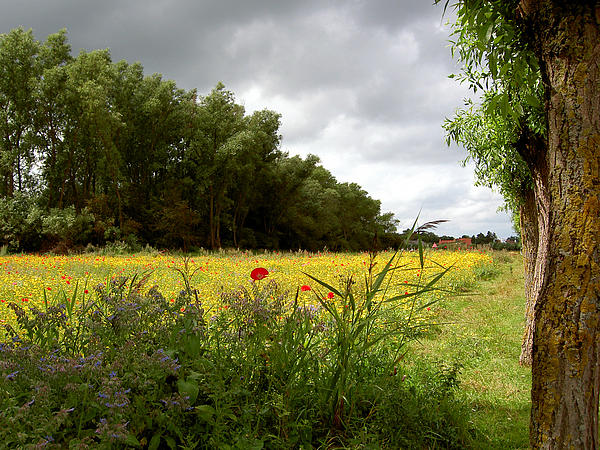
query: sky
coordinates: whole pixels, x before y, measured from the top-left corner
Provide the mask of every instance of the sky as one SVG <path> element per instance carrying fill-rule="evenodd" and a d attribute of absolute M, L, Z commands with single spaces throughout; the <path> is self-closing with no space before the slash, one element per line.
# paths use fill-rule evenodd
<path fill-rule="evenodd" d="M 447 147 L 442 124 L 472 93 L 447 76 L 460 70 L 452 59 L 449 44 L 449 15 L 442 17 L 443 5 L 433 6 L 433 0 L 23 0 L 0 0 L 0 34 L 20 26 L 32 30 L 36 39 L 44 42 L 48 35 L 66 28 L 74 56 L 82 50 L 110 49 L 113 61 L 141 62 L 147 75 L 159 73 L 185 90 L 195 89 L 204 96 L 221 80 L 250 115 L 254 110 L 270 109 L 282 114 L 282 149 L 292 155 L 315 154 L 339 182 L 356 182 L 373 198 L 381 201 L 381 212 L 393 212 L 401 230 L 410 227 L 418 215 L 420 223 L 441 219 L 449 220 L 434 231 L 439 235 L 463 236 L 494 231 L 501 239 L 515 234 L 508 214 L 497 211 L 503 204 L 502 196 L 485 187 L 474 186 L 473 165 L 461 166 L 467 152 L 457 146 Z"/>

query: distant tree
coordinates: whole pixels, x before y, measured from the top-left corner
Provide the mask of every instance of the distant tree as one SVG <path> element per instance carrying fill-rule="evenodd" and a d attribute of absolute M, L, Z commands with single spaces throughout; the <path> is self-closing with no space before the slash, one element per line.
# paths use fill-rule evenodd
<path fill-rule="evenodd" d="M 185 252 L 189 251 L 190 246 L 196 244 L 197 240 L 196 226 L 199 221 L 198 214 L 193 211 L 185 200 L 178 200 L 166 203 L 163 208 L 157 221 L 154 226 L 160 234 L 159 243 L 163 246 L 169 248 L 180 248 Z"/>
<path fill-rule="evenodd" d="M 227 194 L 232 185 L 235 165 L 234 156 L 240 145 L 240 136 L 237 134 L 244 131 L 244 107 L 236 103 L 233 92 L 226 90 L 224 84 L 220 83 L 207 96 L 200 99 L 200 106 L 197 113 L 191 150 L 197 166 L 196 172 L 197 176 L 196 182 L 201 184 L 206 193 L 208 199 L 209 243 L 210 248 L 221 248 L 221 223 L 224 212 L 229 206 L 230 200 Z"/>
<path fill-rule="evenodd" d="M 261 180 L 269 174 L 267 167 L 282 155 L 279 148 L 281 138 L 279 132 L 281 114 L 268 110 L 255 111 L 251 116 L 245 118 L 245 131 L 237 137 L 237 150 L 233 157 L 233 167 L 235 183 L 231 187 L 229 194 L 233 204 L 231 214 L 231 230 L 233 245 L 237 248 L 249 213 L 256 206 L 257 192 L 262 186 Z"/>
<path fill-rule="evenodd" d="M 486 235 L 486 243 L 492 243 L 499 240 L 495 232 L 488 231 Z"/>
<path fill-rule="evenodd" d="M 73 112 L 72 106 L 69 102 L 66 88 L 68 76 L 66 66 L 72 62 L 71 47 L 67 42 L 66 31 L 62 30 L 58 33 L 48 36 L 46 43 L 40 50 L 40 58 L 43 63 L 43 72 L 37 84 L 36 95 L 36 136 L 37 156 L 42 162 L 41 166 L 40 183 L 46 206 L 50 208 L 63 206 L 64 188 L 68 173 L 66 169 L 68 149 L 68 137 L 67 133 L 69 121 Z"/>
<path fill-rule="evenodd" d="M 21 192 L 28 188 L 26 178 L 34 159 L 33 146 L 35 111 L 36 106 L 34 93 L 41 69 L 38 59 L 40 45 L 34 38 L 31 30 L 25 31 L 21 28 L 16 28 L 9 33 L 0 35 L 0 195 L 12 197 L 16 191 Z"/>

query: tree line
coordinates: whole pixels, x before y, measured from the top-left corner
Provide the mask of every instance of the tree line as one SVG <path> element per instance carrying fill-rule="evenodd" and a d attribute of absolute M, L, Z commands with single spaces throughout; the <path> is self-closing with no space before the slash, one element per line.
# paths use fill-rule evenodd
<path fill-rule="evenodd" d="M 112 62 L 109 50 L 82 51 L 74 58 L 64 29 L 49 36 L 45 42 L 36 41 L 31 30 L 16 29 L 0 36 L 0 244 L 15 250 L 46 250 L 60 242 L 70 245 L 102 244 L 119 238 L 134 245 L 145 244 L 161 247 L 189 249 L 194 247 L 219 248 L 225 246 L 256 248 L 360 250 L 371 246 L 375 237 L 395 232 L 393 213 L 381 213 L 379 201 L 371 198 L 358 184 L 338 182 L 315 155 L 291 157 L 281 149 L 280 114 L 267 109 L 248 114 L 221 82 L 205 97 L 194 90 L 182 90 L 159 74 L 146 76 L 140 63 Z"/>

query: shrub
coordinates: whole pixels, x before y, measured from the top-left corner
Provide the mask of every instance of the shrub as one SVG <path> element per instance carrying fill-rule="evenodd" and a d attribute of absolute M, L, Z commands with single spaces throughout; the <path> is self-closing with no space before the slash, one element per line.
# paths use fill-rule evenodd
<path fill-rule="evenodd" d="M 35 198 L 26 195 L 22 193 L 17 193 L 12 197 L 0 198 L 0 245 L 6 246 L 7 250 L 11 252 L 15 252 L 19 251 L 37 249 L 42 241 L 41 230 L 43 211 L 37 206 Z"/>

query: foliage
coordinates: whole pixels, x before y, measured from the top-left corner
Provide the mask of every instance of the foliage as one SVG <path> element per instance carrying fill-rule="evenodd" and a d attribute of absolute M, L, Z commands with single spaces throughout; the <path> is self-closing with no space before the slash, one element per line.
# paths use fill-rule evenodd
<path fill-rule="evenodd" d="M 39 246 L 41 242 L 41 234 L 40 234 L 42 215 L 42 211 L 31 198 L 21 193 L 18 193 L 11 198 L 0 198 L 0 244 L 7 246 L 8 250 L 15 251 L 21 249 L 31 250 Z"/>
<path fill-rule="evenodd" d="M 37 205 L 33 198 L 21 193 L 17 193 L 12 197 L 0 198 L 0 243 L 7 246 L 11 251 L 40 249 L 45 245 L 48 250 L 53 248 L 59 243 L 67 243 L 71 246 L 76 245 L 82 246 L 91 239 L 94 216 L 85 208 L 78 213 L 71 207 L 60 209 L 54 208 L 47 211 Z"/>
<path fill-rule="evenodd" d="M 419 301 L 424 294 L 439 289 L 436 284 L 451 268 L 443 269 L 424 284 L 424 258 L 420 258 L 419 275 L 416 284 L 405 284 L 406 292 L 397 294 L 388 288 L 394 283 L 394 276 L 407 269 L 407 265 L 403 265 L 397 253 L 393 254 L 380 272 L 375 273 L 376 254 L 371 252 L 365 283 L 364 291 L 359 290 L 357 294 L 353 276 L 344 279 L 342 289 L 336 288 L 326 282 L 309 275 L 309 277 L 330 291 L 326 297 L 315 289 L 315 293 L 320 306 L 329 314 L 333 331 L 331 344 L 331 358 L 335 363 L 335 370 L 331 373 L 325 403 L 330 405 L 334 423 L 338 427 L 348 420 L 347 416 L 356 406 L 353 393 L 362 380 L 365 371 L 369 372 L 375 358 L 384 372 L 389 372 L 400 359 L 405 343 L 415 337 L 427 324 L 414 323 L 414 316 L 426 310 L 436 303 L 436 299 L 428 302 Z M 381 345 L 383 341 L 393 343 L 394 347 L 391 352 L 388 348 L 380 353 Z M 338 305 L 341 300 L 341 312 Z"/>
<path fill-rule="evenodd" d="M 464 147 L 468 154 L 463 164 L 473 161 L 475 165 L 476 183 L 496 189 L 503 195 L 507 209 L 517 214 L 526 192 L 534 187 L 529 167 L 524 160 L 523 138 L 529 135 L 544 136 L 547 129 L 544 114 L 543 85 L 537 58 L 523 41 L 522 32 L 515 21 L 514 11 L 518 2 L 514 0 L 485 2 L 478 0 L 457 1 L 453 6 L 457 18 L 453 25 L 452 42 L 452 52 L 463 65 L 460 73 L 451 76 L 468 85 L 475 93 L 482 91 L 479 105 L 468 99 L 464 108 L 458 110 L 452 119 L 448 119 L 444 122 L 448 144 L 453 141 Z"/>

